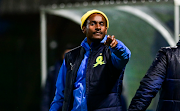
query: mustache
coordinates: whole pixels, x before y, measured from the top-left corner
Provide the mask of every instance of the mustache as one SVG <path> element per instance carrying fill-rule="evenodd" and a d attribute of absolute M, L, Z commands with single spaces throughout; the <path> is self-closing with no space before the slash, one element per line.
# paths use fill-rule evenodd
<path fill-rule="evenodd" d="M 98 32 L 93 32 L 93 34 L 99 33 L 102 34 L 104 34 L 100 31 L 96 31 Z"/>

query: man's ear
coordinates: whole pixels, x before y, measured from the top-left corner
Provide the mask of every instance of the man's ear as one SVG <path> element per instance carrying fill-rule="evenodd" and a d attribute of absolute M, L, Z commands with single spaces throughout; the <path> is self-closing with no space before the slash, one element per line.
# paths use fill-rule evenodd
<path fill-rule="evenodd" d="M 107 28 L 106 26 L 105 34 L 107 34 Z"/>
<path fill-rule="evenodd" d="M 86 26 L 82 26 L 82 31 L 85 35 L 86 33 Z"/>

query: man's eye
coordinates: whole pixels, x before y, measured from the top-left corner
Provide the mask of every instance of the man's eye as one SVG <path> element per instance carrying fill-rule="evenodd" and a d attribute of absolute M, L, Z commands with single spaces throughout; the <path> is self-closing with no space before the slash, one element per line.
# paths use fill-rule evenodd
<path fill-rule="evenodd" d="M 104 23 L 100 23 L 101 26 L 104 26 Z"/>
<path fill-rule="evenodd" d="M 91 23 L 91 25 L 95 25 L 95 23 Z"/>

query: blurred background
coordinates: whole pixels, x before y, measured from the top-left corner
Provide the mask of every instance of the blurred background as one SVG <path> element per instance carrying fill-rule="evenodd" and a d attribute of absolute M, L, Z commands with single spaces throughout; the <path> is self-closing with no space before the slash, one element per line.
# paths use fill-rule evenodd
<path fill-rule="evenodd" d="M 68 44 L 72 44 L 74 46 L 78 46 L 85 37 L 80 28 L 80 17 L 87 11 L 93 9 L 99 9 L 106 13 L 110 22 L 110 27 L 108 30 L 108 34 L 114 34 L 116 38 L 120 40 L 131 50 L 132 56 L 125 70 L 124 85 L 124 94 L 127 105 L 128 106 L 138 87 L 140 81 L 145 74 L 152 62 L 159 48 L 169 46 L 175 45 L 174 26 L 175 15 L 174 0 L 98 0 L 94 1 L 90 0 L 15 0 L 0 0 L 0 82 L 1 86 L 0 99 L 0 111 L 40 111 L 42 99 L 42 91 L 45 83 L 41 82 L 47 79 L 47 74 L 43 80 L 42 77 L 42 69 L 41 60 L 43 55 L 41 53 L 42 48 L 41 45 L 43 38 L 45 37 L 47 41 L 45 45 L 47 64 L 46 72 L 48 72 L 49 68 L 55 64 L 62 56 L 64 50 Z M 149 107 L 148 110 L 154 111 L 158 100 L 158 94 Z M 44 26 L 42 22 L 44 19 L 46 20 Z M 42 31 L 43 27 L 45 27 L 45 31 Z"/>

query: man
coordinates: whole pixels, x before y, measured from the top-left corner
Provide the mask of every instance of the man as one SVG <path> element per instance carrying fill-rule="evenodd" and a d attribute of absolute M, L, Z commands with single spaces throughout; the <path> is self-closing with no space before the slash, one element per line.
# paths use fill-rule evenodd
<path fill-rule="evenodd" d="M 156 111 L 180 111 L 180 42 L 179 40 L 176 47 L 171 47 L 161 48 L 158 53 L 157 56 L 153 62 L 151 66 L 142 80 L 141 79 L 140 86 L 131 102 L 131 103 L 128 110 L 131 111 L 145 111 L 151 102 L 152 98 L 154 98 L 159 90 L 160 90 L 160 96 L 158 104 Z"/>
<path fill-rule="evenodd" d="M 121 111 L 121 98 L 120 98 L 122 90 L 122 83 L 124 71 L 126 65 L 130 57 L 130 50 L 120 41 L 114 38 L 116 36 L 106 36 L 108 27 L 109 27 L 109 22 L 107 16 L 102 12 L 98 10 L 90 10 L 82 16 L 81 21 L 81 26 L 82 32 L 87 36 L 82 42 L 80 46 L 66 53 L 65 58 L 61 67 L 57 81 L 56 86 L 56 93 L 53 101 L 51 105 L 50 111 L 57 111 L 61 110 L 66 111 L 108 111 Z"/>

